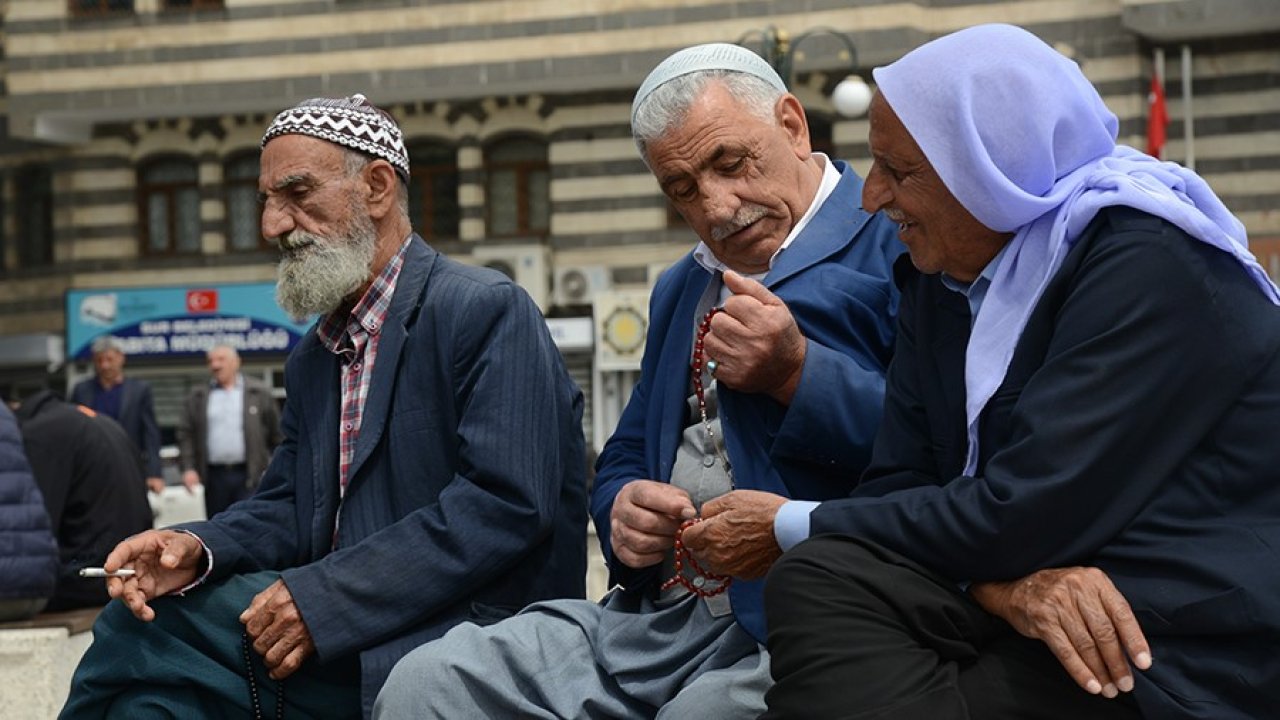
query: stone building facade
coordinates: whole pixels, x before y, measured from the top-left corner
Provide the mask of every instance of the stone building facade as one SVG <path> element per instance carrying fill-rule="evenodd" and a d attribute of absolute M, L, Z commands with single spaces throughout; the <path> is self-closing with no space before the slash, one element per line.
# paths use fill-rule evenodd
<path fill-rule="evenodd" d="M 438 249 L 465 261 L 496 266 L 516 277 L 552 319 L 591 318 L 593 300 L 623 291 L 645 292 L 661 269 L 695 241 L 649 176 L 628 135 L 630 96 L 650 67 L 675 48 L 715 39 L 755 46 L 773 29 L 786 29 L 794 40 L 792 84 L 809 111 L 820 145 L 866 171 L 866 120 L 837 117 L 826 94 L 854 65 L 861 76 L 931 38 L 977 22 L 1020 23 L 1078 61 L 1121 120 L 1121 141 L 1144 147 L 1153 52 L 1164 48 L 1169 116 L 1167 159 L 1185 161 L 1193 151 L 1197 168 L 1246 224 L 1265 265 L 1280 274 L 1280 4 L 1270 0 L 3 0 L 3 132 L 0 154 L 0 382 L 23 382 L 48 370 L 83 375 L 88 366 L 65 358 L 66 292 L 93 289 L 270 282 L 275 251 L 258 236 L 255 191 L 258 137 L 276 111 L 308 96 L 362 93 L 400 119 L 412 152 L 414 224 Z M 599 444 L 626 393 L 627 373 L 602 372 L 591 333 L 565 350 L 579 380 L 594 395 L 597 420 L 587 427 Z M 202 371 L 199 357 L 132 362 L 133 371 L 156 381 L 163 425 L 168 407 Z M 283 356 L 250 357 L 247 366 L 268 376 L 281 366 Z M 845 34 L 857 50 L 854 59 L 827 29 Z M 1193 147 L 1185 141 L 1186 116 L 1192 118 Z M 1193 89 L 1189 115 L 1182 79 Z"/>

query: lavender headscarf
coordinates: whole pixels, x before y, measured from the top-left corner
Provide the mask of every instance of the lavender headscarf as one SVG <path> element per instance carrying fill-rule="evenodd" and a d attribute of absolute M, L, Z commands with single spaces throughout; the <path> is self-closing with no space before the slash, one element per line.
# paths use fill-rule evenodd
<path fill-rule="evenodd" d="M 1248 250 L 1245 229 L 1197 174 L 1174 163 L 1161 161 L 1116 143 L 1118 121 L 1077 66 L 1030 33 L 1015 26 L 994 24 L 972 27 L 932 41 L 873 73 L 880 91 L 957 200 L 984 225 L 999 232 L 1015 232 L 974 323 L 966 354 L 965 386 L 969 446 L 964 474 L 975 474 L 978 456 L 978 416 L 1002 381 L 1031 311 L 1081 232 L 1103 207 L 1129 206 L 1168 220 L 1196 239 L 1233 255 L 1272 302 L 1280 305 L 1280 293 Z"/>

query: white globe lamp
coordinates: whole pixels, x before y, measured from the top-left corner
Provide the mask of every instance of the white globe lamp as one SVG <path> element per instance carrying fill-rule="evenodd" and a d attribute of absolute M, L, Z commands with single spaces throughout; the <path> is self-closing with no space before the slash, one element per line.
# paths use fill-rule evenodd
<path fill-rule="evenodd" d="M 844 117 L 859 117 L 867 111 L 872 97 L 872 92 L 870 88 L 862 78 L 856 75 L 849 75 L 834 88 L 831 99 L 836 111 Z"/>

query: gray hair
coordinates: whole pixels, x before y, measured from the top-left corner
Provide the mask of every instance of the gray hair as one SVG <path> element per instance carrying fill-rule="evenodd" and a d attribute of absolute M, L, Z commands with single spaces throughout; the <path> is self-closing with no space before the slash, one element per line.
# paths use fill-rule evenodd
<path fill-rule="evenodd" d="M 365 166 L 377 159 L 381 159 L 347 147 L 342 147 L 344 163 L 344 169 L 348 177 L 360 172 Z M 399 180 L 397 190 L 397 207 L 407 219 L 409 214 L 409 203 L 408 180 L 397 171 L 396 175 Z"/>
<path fill-rule="evenodd" d="M 742 109 L 764 122 L 776 122 L 775 105 L 785 92 L 764 79 L 742 72 L 715 69 L 693 72 L 679 76 L 657 87 L 636 107 L 632 121 L 633 138 L 644 162 L 648 165 L 647 144 L 659 139 L 684 120 L 693 104 L 701 97 L 712 80 L 719 82 Z"/>
<path fill-rule="evenodd" d="M 94 355 L 113 350 L 125 354 L 124 346 L 120 339 L 114 336 L 108 335 L 103 335 L 96 338 L 91 345 L 91 353 Z"/>

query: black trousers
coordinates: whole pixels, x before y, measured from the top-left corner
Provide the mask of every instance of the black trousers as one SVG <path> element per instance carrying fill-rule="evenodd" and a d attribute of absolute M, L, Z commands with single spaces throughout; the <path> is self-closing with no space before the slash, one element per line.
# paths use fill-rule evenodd
<path fill-rule="evenodd" d="M 1021 636 L 1004 621 L 988 613 L 957 586 L 904 557 L 873 544 L 847 537 L 822 536 L 806 541 L 784 555 L 767 576 L 765 595 L 771 670 L 776 683 L 766 696 L 768 709 L 761 719 L 809 720 L 891 718 L 898 720 L 1002 719 L 1129 719 L 1142 717 L 1130 696 L 1109 700 L 1079 688 L 1044 644 Z"/>
<path fill-rule="evenodd" d="M 204 481 L 206 517 L 210 518 L 229 507 L 233 503 L 250 496 L 252 492 L 247 486 L 247 468 L 245 464 L 227 465 L 218 465 L 210 464 L 207 468 L 207 476 Z"/>

